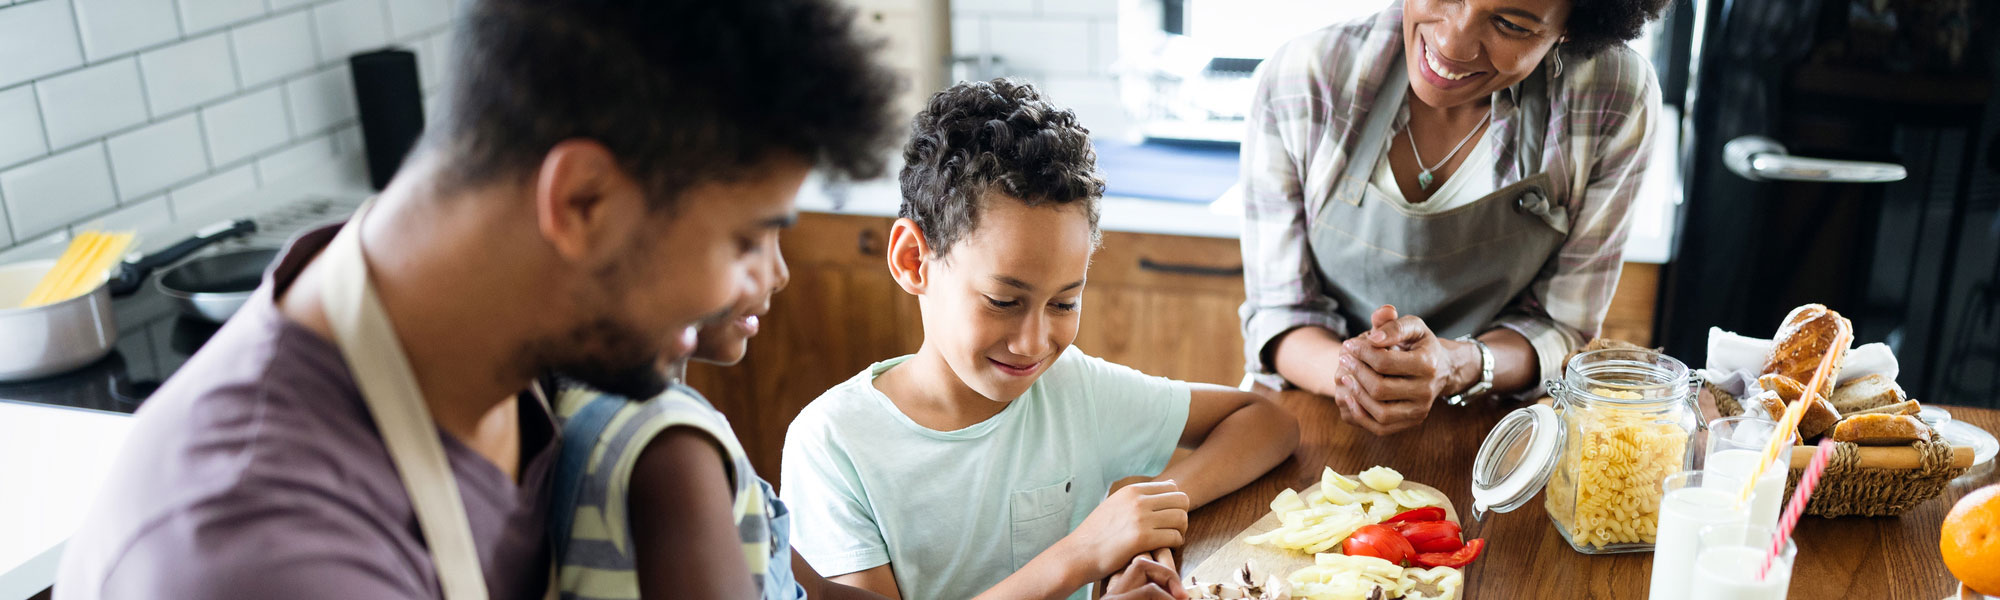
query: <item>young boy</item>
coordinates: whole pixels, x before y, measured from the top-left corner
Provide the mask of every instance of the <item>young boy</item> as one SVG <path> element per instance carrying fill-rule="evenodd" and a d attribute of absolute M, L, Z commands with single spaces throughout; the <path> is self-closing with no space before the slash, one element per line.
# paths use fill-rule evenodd
<path fill-rule="evenodd" d="M 563 598 L 860 598 L 881 598 L 876 593 L 828 582 L 817 574 L 790 548 L 790 516 L 769 483 L 755 473 L 725 417 L 693 389 L 680 385 L 642 404 L 579 387 L 564 389 L 555 402 L 565 421 L 563 457 L 554 476 L 556 490 L 550 518 Z M 670 380 L 680 381 L 690 360 L 724 366 L 740 363 L 774 295 L 788 284 L 789 272 L 772 231 L 760 251 L 765 260 L 727 313 L 709 320 L 679 340 L 661 366 Z M 1165 597 L 1177 582 L 1158 564 L 1137 564 L 1113 582 L 1110 592 L 1136 599 Z"/>
<path fill-rule="evenodd" d="M 1151 377 L 1071 348 L 1080 320 L 1088 266 L 1098 241 L 1098 200 L 1103 190 L 1086 130 L 1025 83 L 999 80 L 962 83 L 937 94 L 915 119 L 901 175 L 903 202 L 886 259 L 893 278 L 920 301 L 925 339 L 918 353 L 877 363 L 813 401 L 790 426 L 783 455 L 784 498 L 796 514 L 796 547 L 813 567 L 840 582 L 902 598 L 1086 598 L 1087 586 L 1129 565 L 1141 554 L 1182 545 L 1188 511 L 1253 480 L 1289 455 L 1297 443 L 1297 424 L 1275 404 L 1235 389 Z M 1113 491 L 1112 483 L 1132 475 L 1154 478 Z M 1176 446 L 1194 451 L 1168 468 Z"/>

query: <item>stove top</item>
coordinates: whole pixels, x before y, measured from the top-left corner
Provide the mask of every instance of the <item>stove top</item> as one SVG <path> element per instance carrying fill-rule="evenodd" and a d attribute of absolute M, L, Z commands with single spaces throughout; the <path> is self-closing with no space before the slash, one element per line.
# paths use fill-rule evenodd
<path fill-rule="evenodd" d="M 114 300 L 113 310 L 120 334 L 114 350 L 103 359 L 66 373 L 29 381 L 0 383 L 0 401 L 15 401 L 130 414 L 201 347 L 220 326 L 182 314 L 172 300 L 159 292 L 149 281 L 132 295 Z M 278 248 L 300 231 L 347 218 L 366 198 L 315 197 L 292 203 L 252 217 L 258 226 L 257 233 L 213 245 L 196 256 L 248 247 Z"/>

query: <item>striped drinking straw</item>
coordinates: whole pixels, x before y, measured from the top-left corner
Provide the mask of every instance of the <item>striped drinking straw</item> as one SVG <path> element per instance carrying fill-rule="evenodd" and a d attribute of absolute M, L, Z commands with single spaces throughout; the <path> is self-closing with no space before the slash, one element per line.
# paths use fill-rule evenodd
<path fill-rule="evenodd" d="M 1836 445 L 1831 439 L 1822 438 L 1811 460 L 1801 476 L 1794 494 L 1780 520 L 1776 531 L 1758 574 L 1758 581 L 1764 580 L 1801 517 Z"/>

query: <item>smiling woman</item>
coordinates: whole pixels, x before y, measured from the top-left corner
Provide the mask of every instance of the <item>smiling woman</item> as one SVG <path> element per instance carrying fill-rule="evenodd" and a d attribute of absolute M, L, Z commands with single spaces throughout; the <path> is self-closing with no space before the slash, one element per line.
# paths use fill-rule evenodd
<path fill-rule="evenodd" d="M 1630 209 L 1648 160 L 1660 92 L 1650 67 L 1622 42 L 1635 38 L 1668 0 L 1401 0 L 1377 15 L 1312 32 L 1289 43 L 1263 67 L 1243 151 L 1246 301 L 1242 309 L 1248 371 L 1272 387 L 1291 384 L 1332 398 L 1346 419 L 1380 435 L 1421 424 L 1434 402 L 1525 391 L 1557 370 L 1562 359 L 1598 333 L 1617 280 Z"/>

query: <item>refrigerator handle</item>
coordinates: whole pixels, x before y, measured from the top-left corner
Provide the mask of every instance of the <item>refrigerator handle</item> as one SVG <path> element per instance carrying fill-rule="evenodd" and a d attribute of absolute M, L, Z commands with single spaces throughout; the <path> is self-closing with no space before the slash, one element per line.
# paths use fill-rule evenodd
<path fill-rule="evenodd" d="M 1726 143 L 1723 150 L 1725 164 L 1733 172 L 1750 181 L 1800 181 L 1846 183 L 1875 183 L 1899 181 L 1907 176 L 1906 170 L 1902 165 L 1891 163 L 1824 159 L 1794 156 L 1789 154 L 1783 145 L 1768 137 L 1748 135 L 1735 138 Z"/>

